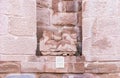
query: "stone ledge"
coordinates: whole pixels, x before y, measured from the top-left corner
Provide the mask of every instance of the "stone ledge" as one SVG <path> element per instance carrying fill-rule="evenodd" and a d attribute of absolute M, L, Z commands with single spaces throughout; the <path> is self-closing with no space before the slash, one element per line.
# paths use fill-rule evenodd
<path fill-rule="evenodd" d="M 55 63 L 56 65 L 56 61 L 55 60 L 57 56 L 43 56 L 39 57 L 31 56 L 32 57 L 28 57 L 28 61 L 30 62 L 22 62 L 21 65 L 21 72 L 26 73 L 33 73 L 31 72 L 38 73 L 84 73 L 85 69 L 84 71 L 84 57 L 82 56 L 78 57 L 74 56 L 63 56 L 65 60 L 64 65 L 66 66 L 63 68 L 56 68 Z"/>
<path fill-rule="evenodd" d="M 0 55 L 0 61 L 14 61 L 27 62 L 25 61 L 30 62 L 55 62 L 55 58 L 58 56 L 38 56 L 40 57 L 33 55 Z M 85 57 L 83 56 L 62 56 L 65 58 L 65 62 L 71 63 L 74 62 L 84 62 L 85 61 Z"/>
<path fill-rule="evenodd" d="M 19 74 L 13 73 L 9 73 L 11 74 L 0 74 L 0 78 L 19 78 L 17 77 L 21 78 L 25 77 L 23 78 L 120 78 L 120 74 L 119 76 L 120 73 L 116 73 L 102 74 L 94 74 L 90 73 L 78 74 L 57 74 L 47 73 L 41 74 L 43 73 L 33 73 L 35 74 L 31 73 L 33 74 L 29 73 L 25 74 L 27 73 L 17 73 Z"/>
<path fill-rule="evenodd" d="M 25 62 L 21 64 L 21 72 L 24 73 L 84 73 L 85 69 L 84 71 L 84 63 L 65 63 L 65 67 L 63 68 L 56 68 L 55 63 L 56 62 L 39 63 L 41 62 Z"/>
<path fill-rule="evenodd" d="M 115 73 L 119 73 L 120 71 L 120 62 L 88 62 L 82 61 L 84 60 L 79 57 L 76 57 L 74 56 L 70 58 L 71 57 L 67 56 L 65 57 L 64 68 L 56 68 L 55 64 L 56 66 L 55 57 L 53 56 L 44 56 L 38 59 L 34 57 L 33 58 L 29 58 L 29 59 L 30 60 L 21 62 L 9 61 L 0 61 L 0 74 L 9 73 L 21 73 L 19 72 L 26 73 L 56 73 L 54 74 L 62 73 L 60 74 L 65 73 L 73 74 L 86 73 L 102 74 Z"/>
<path fill-rule="evenodd" d="M 38 56 L 34 56 L 30 55 L 32 56 L 27 56 L 27 61 L 30 62 L 55 62 L 55 58 L 58 56 L 42 56 L 36 57 Z M 83 56 L 63 56 L 65 60 L 65 62 L 70 63 L 75 62 L 73 63 L 80 62 L 84 62 L 85 61 L 85 57 Z"/>
<path fill-rule="evenodd" d="M 99 74 L 99 73 L 103 74 L 108 73 L 119 73 L 120 71 L 120 62 L 90 62 L 88 63 L 89 62 L 85 63 L 85 72 L 88 73 L 94 73 Z"/>

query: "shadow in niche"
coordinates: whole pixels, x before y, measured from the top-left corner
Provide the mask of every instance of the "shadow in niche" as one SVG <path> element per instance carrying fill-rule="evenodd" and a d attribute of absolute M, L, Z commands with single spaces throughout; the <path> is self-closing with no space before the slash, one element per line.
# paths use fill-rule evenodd
<path fill-rule="evenodd" d="M 40 43 L 39 45 L 40 41 L 40 38 L 43 36 L 40 34 L 44 33 L 39 29 L 41 28 L 37 27 L 37 47 L 36 52 L 36 56 L 41 56 L 42 54 L 39 47 L 40 47 Z"/>
<path fill-rule="evenodd" d="M 36 55 L 37 56 L 42 56 L 42 54 L 40 50 L 39 49 L 39 43 L 37 43 Z"/>

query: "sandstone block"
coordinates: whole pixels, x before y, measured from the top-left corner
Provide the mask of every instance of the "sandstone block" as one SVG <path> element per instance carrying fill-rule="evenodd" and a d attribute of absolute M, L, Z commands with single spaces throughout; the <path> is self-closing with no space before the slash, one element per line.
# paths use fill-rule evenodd
<path fill-rule="evenodd" d="M 56 71 L 54 70 L 56 70 L 55 66 L 56 68 L 55 63 L 56 62 L 45 62 L 45 72 L 49 73 L 47 72 L 55 73 Z"/>
<path fill-rule="evenodd" d="M 113 17 L 117 15 L 117 10 L 115 9 L 119 7 L 116 6 L 118 6 L 117 2 L 118 4 L 117 0 L 113 1 L 112 0 L 108 1 L 104 0 L 100 1 L 91 0 L 93 1 L 83 1 L 83 17 L 87 18 L 88 17 L 93 17 L 100 16 Z"/>
<path fill-rule="evenodd" d="M 93 41 L 92 46 L 93 48 L 94 46 L 94 50 L 92 47 L 92 52 L 94 52 L 95 54 L 99 54 L 103 55 L 107 54 L 112 55 L 116 55 L 116 54 L 119 50 L 120 49 L 116 46 L 120 45 L 118 44 L 119 40 L 119 37 L 115 37 L 107 36 L 109 37 L 105 36 L 105 37 L 101 35 L 102 36 L 97 36 L 100 38 L 98 39 L 99 38 L 93 39 L 96 41 Z M 101 51 L 97 51 L 100 50 L 101 49 Z M 99 44 L 98 45 L 98 43 L 99 43 Z M 115 46 L 112 46 L 113 45 Z M 117 50 L 117 51 L 116 52 L 116 50 Z M 96 52 L 97 53 L 95 53 L 95 52 Z M 109 52 L 109 53 L 108 54 L 108 52 Z"/>
<path fill-rule="evenodd" d="M 38 57 L 34 55 L 29 56 L 27 58 L 28 62 L 45 62 L 47 57 L 45 56 Z"/>
<path fill-rule="evenodd" d="M 52 6 L 54 13 L 55 13 L 59 11 L 58 8 L 58 3 L 61 1 L 59 0 L 52 0 Z"/>
<path fill-rule="evenodd" d="M 111 18 L 107 17 L 105 18 L 103 17 L 102 17 L 98 19 L 90 18 L 84 18 L 83 21 L 83 37 L 84 35 L 83 40 L 83 52 L 85 55 L 87 60 L 91 61 L 96 59 L 97 60 L 101 60 L 99 61 L 107 60 L 105 61 L 110 60 L 108 61 L 113 60 L 118 60 L 119 58 L 118 56 L 119 52 L 118 54 L 119 48 L 116 46 L 119 46 L 118 41 L 119 43 L 119 33 L 118 31 L 119 27 L 118 27 L 119 25 L 118 20 L 119 20 L 118 18 L 110 17 Z M 114 57 L 112 56 L 115 55 Z M 116 54 L 117 52 L 117 56 Z M 112 46 L 113 45 L 115 46 Z M 87 53 L 88 52 L 90 53 Z M 112 58 L 109 58 L 110 57 Z"/>
<path fill-rule="evenodd" d="M 25 55 L 1 55 L 0 58 L 0 60 L 5 61 L 27 61 L 27 57 L 29 56 Z"/>
<path fill-rule="evenodd" d="M 7 34 L 8 33 L 8 29 L 7 31 L 8 27 L 8 17 L 6 15 L 0 14 L 0 35 Z M 4 21 L 3 22 L 3 20 L 4 20 Z"/>
<path fill-rule="evenodd" d="M 46 8 L 37 8 L 37 25 L 40 26 L 50 26 L 50 10 Z"/>
<path fill-rule="evenodd" d="M 35 12 L 36 6 L 35 8 L 36 4 L 36 1 L 34 0 L 28 0 L 30 1 L 22 0 L 13 0 L 15 1 L 10 0 L 9 2 L 9 0 L 3 1 L 5 0 L 1 0 L 0 5 L 1 6 L 0 9 L 0 13 L 4 14 L 8 14 L 10 16 L 17 16 L 22 17 L 20 16 L 24 17 L 28 17 L 35 16 Z M 31 10 L 32 8 L 32 12 Z"/>
<path fill-rule="evenodd" d="M 120 77 L 118 73 L 113 74 L 115 73 L 107 75 L 105 76 L 108 78 L 119 78 Z"/>
<path fill-rule="evenodd" d="M 119 25 L 120 18 L 113 17 L 109 18 L 110 17 L 106 18 L 102 17 L 103 18 L 100 18 L 96 21 L 97 23 L 95 27 L 93 28 L 97 29 L 96 32 L 94 30 L 94 34 L 95 32 L 97 36 L 97 33 L 101 32 L 100 33 L 100 34 L 105 35 L 116 36 L 120 36 L 119 28 L 120 28 L 119 26 L 120 24 Z"/>
<path fill-rule="evenodd" d="M 3 36 L 1 37 L 0 38 L 0 51 L 1 49 L 0 53 L 3 54 L 8 54 L 6 55 L 10 54 L 10 55 L 14 54 L 18 55 L 27 54 L 35 54 L 36 46 L 37 45 L 36 42 L 36 38 L 32 37 L 26 38 L 27 37 L 22 37 L 8 36 Z"/>
<path fill-rule="evenodd" d="M 0 73 L 15 73 L 20 72 L 20 63 L 18 62 L 6 62 L 8 61 L 4 62 L 1 61 L 0 64 Z"/>
<path fill-rule="evenodd" d="M 45 63 L 43 62 L 22 62 L 21 65 L 21 72 L 26 73 L 32 73 L 35 72 L 33 73 L 41 72 L 45 72 Z"/>
<path fill-rule="evenodd" d="M 80 62 L 76 60 L 81 60 L 79 59 L 81 58 L 77 59 L 79 58 L 75 56 L 63 56 L 65 61 L 64 63 L 65 67 L 63 68 L 56 68 L 56 64 L 54 63 L 56 63 L 55 59 L 56 61 L 56 56 L 42 56 L 38 58 L 39 57 L 33 56 L 28 56 L 30 57 L 26 57 L 28 58 L 28 62 L 23 61 L 21 64 L 22 70 L 22 72 L 35 72 L 44 73 L 42 72 L 51 73 L 83 73 L 84 71 L 84 65 L 83 61 Z"/>
<path fill-rule="evenodd" d="M 77 20 L 77 16 L 76 13 L 56 13 L 58 14 L 54 14 L 53 17 L 52 23 L 55 25 L 60 25 L 61 26 L 66 25 L 71 26 L 72 24 L 72 26 L 76 25 Z"/>
<path fill-rule="evenodd" d="M 114 11 L 118 11 L 117 14 L 117 16 L 120 16 L 119 11 L 120 13 L 120 8 L 119 4 L 120 6 L 120 1 L 119 1 L 115 3 L 119 3 L 114 7 L 111 8 L 117 8 L 119 9 Z"/>
<path fill-rule="evenodd" d="M 27 17 L 34 20 L 36 19 L 36 6 L 35 8 L 36 4 L 35 2 L 33 3 L 31 3 L 31 6 L 29 5 L 28 6 L 26 4 L 29 4 L 29 2 L 28 0 L 28 3 L 25 3 L 25 5 L 27 6 L 22 6 L 20 9 L 17 10 L 19 10 L 18 13 L 15 14 L 17 14 L 21 13 L 21 16 L 26 17 L 27 19 Z M 32 1 L 34 0 L 30 0 Z M 21 8 L 22 8 L 22 9 L 21 10 Z"/>
<path fill-rule="evenodd" d="M 68 72 L 68 64 L 66 63 L 64 63 L 64 68 L 56 68 L 55 71 L 57 73 L 64 73 Z"/>
<path fill-rule="evenodd" d="M 83 33 L 82 31 L 83 35 L 83 40 L 85 36 L 86 37 L 91 37 L 92 35 L 92 31 L 91 31 L 94 25 L 94 24 L 98 23 L 94 20 L 97 20 L 94 18 L 83 18 L 82 21 L 82 29 Z"/>
<path fill-rule="evenodd" d="M 91 54 L 86 54 L 87 56 L 86 57 L 86 61 L 94 61 L 94 62 L 99 60 L 99 61 L 103 62 L 104 61 L 115 61 L 116 59 L 116 61 L 120 59 L 119 54 L 115 55 L 116 54 L 100 54 L 102 55 L 98 54 L 92 55 L 93 54 L 89 55 Z M 110 57 L 112 58 L 109 58 Z"/>
<path fill-rule="evenodd" d="M 86 64 L 87 67 L 85 68 L 86 70 L 86 72 L 99 73 L 109 73 L 118 72 L 118 68 L 116 64 L 112 63 L 92 63 L 94 64 L 89 63 L 91 64 Z"/>
<path fill-rule="evenodd" d="M 39 57 L 32 55 L 25 56 L 27 55 L 23 56 L 25 57 L 26 56 L 28 61 L 31 62 L 55 62 L 57 56 L 43 56 Z M 76 56 L 78 57 L 74 56 L 62 56 L 64 57 L 64 61 L 67 63 L 75 63 L 78 62 L 76 63 L 84 62 L 85 58 L 84 56 Z M 5 56 L 7 55 L 3 55 L 0 57 Z M 9 56 L 8 54 L 7 56 Z M 14 54 L 13 56 L 15 56 Z M 18 56 L 19 58 L 19 55 Z"/>
<path fill-rule="evenodd" d="M 57 56 L 42 56 L 38 57 L 33 55 L 29 56 L 28 55 L 27 60 L 30 62 L 55 62 L 55 57 Z"/>
<path fill-rule="evenodd" d="M 36 26 L 35 28 L 36 24 L 36 20 L 33 18 L 26 18 L 22 17 L 24 18 L 16 17 L 10 17 L 9 20 L 9 33 L 14 35 L 25 36 L 32 36 L 36 35 Z"/>
<path fill-rule="evenodd" d="M 76 61 L 77 63 L 82 62 L 86 61 L 85 60 L 85 56 L 81 55 L 83 56 L 78 56 L 76 57 Z"/>
<path fill-rule="evenodd" d="M 22 1 L 20 2 L 24 5 L 22 6 L 34 7 L 36 7 L 36 0 L 28 0 L 30 1 L 22 0 L 24 1 L 20 0 L 18 1 Z M 17 1 L 19 0 L 15 0 Z"/>
<path fill-rule="evenodd" d="M 7 13 L 8 15 L 8 11 L 10 6 L 7 5 L 10 5 L 8 1 L 9 0 L 1 0 L 0 3 L 0 7 L 1 5 L 0 10 L 0 14 L 6 14 Z"/>
<path fill-rule="evenodd" d="M 10 74 L 5 77 L 6 78 L 36 78 L 34 74 Z"/>
<path fill-rule="evenodd" d="M 52 0 L 37 0 L 37 7 L 42 8 L 51 8 L 52 6 Z"/>
<path fill-rule="evenodd" d="M 107 19 L 103 18 L 99 18 L 97 22 L 98 22 L 96 26 L 94 26 L 93 35 L 94 33 L 93 37 L 95 38 L 91 41 L 93 41 L 92 44 L 92 48 L 93 46 L 92 51 L 93 52 L 97 55 L 101 55 L 101 57 L 102 59 L 104 57 L 102 56 L 108 55 L 112 58 L 105 59 L 108 60 L 108 59 L 110 60 L 114 60 L 116 59 L 117 61 L 118 57 L 119 56 L 116 56 L 119 54 L 118 52 L 119 50 L 120 49 L 116 46 L 119 46 L 118 41 L 119 43 L 119 33 L 118 31 L 119 27 L 118 27 L 119 25 L 118 20 L 120 19 L 114 18 L 105 18 Z M 115 59 L 113 56 L 114 54 L 116 57 Z M 116 54 L 117 52 L 118 54 L 117 55 Z M 99 58 L 100 56 L 98 57 L 96 58 Z M 109 26 L 109 30 L 108 28 Z M 113 45 L 115 46 L 112 46 Z M 102 51 L 99 51 L 100 50 Z"/>
<path fill-rule="evenodd" d="M 76 63 L 76 56 L 64 56 L 66 64 L 67 63 Z"/>
<path fill-rule="evenodd" d="M 96 75 L 90 74 L 84 73 L 86 74 L 64 74 L 62 78 L 99 78 L 95 76 Z"/>
<path fill-rule="evenodd" d="M 0 78 L 5 78 L 6 74 L 0 74 Z"/>
<path fill-rule="evenodd" d="M 41 74 L 39 78 L 58 78 L 58 76 L 57 75 L 49 74 Z"/>
<path fill-rule="evenodd" d="M 74 68 L 74 64 L 72 63 L 67 63 L 67 72 L 72 73 L 73 73 Z"/>
<path fill-rule="evenodd" d="M 9 29 L 9 32 L 15 35 L 24 35 L 22 34 L 27 35 L 35 35 L 36 31 L 36 26 L 35 28 L 36 24 L 36 15 L 35 8 L 36 10 L 35 4 L 36 2 L 32 0 L 27 1 L 23 0 L 22 1 L 20 0 L 14 0 L 16 1 L 9 0 L 11 1 L 7 0 L 5 1 L 3 0 L 0 2 L 1 9 L 0 7 L 0 13 L 8 15 L 9 18 L 8 19 L 9 22 L 8 23 L 6 22 L 6 24 L 8 24 L 9 27 L 6 29 Z M 26 6 L 26 3 L 30 3 L 28 4 Z M 31 10 L 32 8 L 32 12 Z M 6 21 L 6 18 L 5 20 Z"/>
<path fill-rule="evenodd" d="M 78 10 L 77 5 L 77 1 L 64 1 L 63 4 L 63 10 L 66 12 L 76 12 Z"/>
<path fill-rule="evenodd" d="M 75 73 L 84 73 L 85 72 L 84 63 L 82 62 L 80 63 L 74 63 L 74 68 L 72 72 Z"/>
<path fill-rule="evenodd" d="M 13 0 L 15 1 L 9 0 L 11 1 L 7 0 L 9 2 L 7 3 L 11 3 L 10 4 L 15 6 L 15 5 L 26 6 L 31 7 L 29 6 L 34 6 L 35 8 L 36 2 L 35 0 L 28 0 L 30 1 L 22 0 Z M 23 5 L 21 5 L 21 4 L 22 4 Z"/>
<path fill-rule="evenodd" d="M 19 2 L 16 0 L 17 1 L 12 2 L 14 1 L 10 2 L 10 6 L 8 11 L 10 11 L 7 13 L 11 15 L 9 16 L 13 16 L 24 17 L 29 17 L 36 18 L 36 10 L 34 9 L 36 9 L 35 5 L 36 6 L 33 2 L 34 6 L 29 6 L 28 6 L 23 3 L 19 4 L 21 3 Z M 19 1 L 20 1 L 21 0 L 19 0 Z M 24 1 L 23 0 L 23 2 L 24 2 Z M 29 1 L 28 0 L 28 2 L 29 2 Z M 15 2 L 17 3 L 14 3 Z"/>

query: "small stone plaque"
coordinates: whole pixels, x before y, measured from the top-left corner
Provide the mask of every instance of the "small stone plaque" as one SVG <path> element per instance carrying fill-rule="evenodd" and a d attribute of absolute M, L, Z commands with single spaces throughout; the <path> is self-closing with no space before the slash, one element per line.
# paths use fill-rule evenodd
<path fill-rule="evenodd" d="M 57 56 L 56 59 L 56 68 L 64 68 L 64 57 L 62 56 Z"/>

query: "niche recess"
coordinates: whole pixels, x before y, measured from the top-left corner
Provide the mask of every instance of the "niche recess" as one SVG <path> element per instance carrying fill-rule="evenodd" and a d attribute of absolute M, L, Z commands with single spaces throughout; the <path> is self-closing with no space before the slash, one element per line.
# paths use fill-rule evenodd
<path fill-rule="evenodd" d="M 82 1 L 80 0 L 37 0 L 37 44 L 37 49 L 36 54 L 37 56 L 44 55 L 82 55 Z"/>

